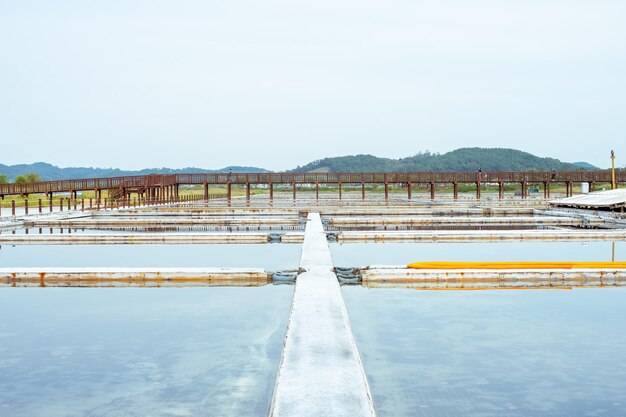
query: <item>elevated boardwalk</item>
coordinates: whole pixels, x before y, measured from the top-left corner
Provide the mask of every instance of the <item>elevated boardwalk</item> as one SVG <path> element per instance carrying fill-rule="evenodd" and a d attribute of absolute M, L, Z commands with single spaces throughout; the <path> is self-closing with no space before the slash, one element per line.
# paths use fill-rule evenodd
<path fill-rule="evenodd" d="M 233 185 L 245 186 L 246 200 L 250 200 L 251 186 L 266 186 L 272 199 L 275 185 L 291 187 L 295 201 L 297 185 L 304 185 L 315 190 L 318 195 L 320 184 L 337 186 L 340 200 L 342 193 L 342 185 L 360 187 L 363 199 L 365 199 L 365 184 L 384 185 L 385 200 L 389 194 L 389 185 L 402 185 L 406 187 L 408 198 L 411 199 L 412 187 L 421 185 L 428 188 L 431 198 L 434 198 L 437 185 L 451 186 L 455 199 L 459 193 L 458 184 L 476 184 L 476 197 L 480 199 L 481 185 L 490 184 L 498 186 L 499 197 L 504 198 L 505 184 L 520 184 L 520 197 L 528 197 L 531 185 L 542 185 L 545 199 L 550 196 L 550 185 L 558 184 L 565 187 L 567 196 L 573 195 L 573 184 L 588 183 L 592 191 L 596 183 L 611 183 L 611 172 L 607 170 L 597 171 L 544 172 L 361 172 L 339 173 L 229 173 L 160 174 L 101 178 L 89 178 L 0 185 L 0 198 L 13 195 L 44 194 L 50 196 L 54 193 L 69 193 L 75 197 L 79 191 L 94 191 L 99 200 L 102 190 L 108 190 L 111 197 L 124 199 L 134 193 L 152 201 L 164 201 L 177 200 L 179 196 L 179 185 L 203 185 L 205 199 L 209 200 L 209 186 L 215 185 L 226 186 L 226 198 L 231 201 Z M 626 182 L 626 171 L 618 171 L 616 179 L 618 184 Z"/>
<path fill-rule="evenodd" d="M 352 332 L 338 281 L 332 270 L 333 266 L 330 252 L 319 214 L 311 213 L 308 218 L 300 265 L 306 271 L 298 276 L 288 324 L 282 356 L 269 415 L 273 417 L 305 417 L 332 416 L 339 417 L 376 416 L 371 394 Z"/>

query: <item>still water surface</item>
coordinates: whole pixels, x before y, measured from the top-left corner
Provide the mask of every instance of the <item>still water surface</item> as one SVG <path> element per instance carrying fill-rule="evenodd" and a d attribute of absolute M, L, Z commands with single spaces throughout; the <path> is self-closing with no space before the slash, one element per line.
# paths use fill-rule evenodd
<path fill-rule="evenodd" d="M 96 289 L 56 288 L 26 289 L 0 288 L 0 417 L 153 416 L 265 416 L 269 406 L 286 326 L 293 286 L 266 286 L 255 288 L 226 288 Z"/>
<path fill-rule="evenodd" d="M 272 271 L 297 268 L 299 263 L 301 245 L 277 244 L 177 244 L 130 245 L 1 245 L 0 250 L 0 267 L 114 267 L 239 267 L 262 268 Z"/>
<path fill-rule="evenodd" d="M 523 242 L 474 242 L 452 243 L 423 242 L 417 243 L 369 243 L 331 244 L 330 248 L 335 266 L 395 265 L 405 265 L 412 262 L 427 261 L 611 261 L 613 254 L 613 241 L 590 241 L 586 242 L 574 241 L 525 241 Z M 626 242 L 620 241 L 614 243 L 615 261 L 626 261 Z"/>
<path fill-rule="evenodd" d="M 350 286 L 341 288 L 380 417 L 423 416 L 525 417 L 530 416 L 626 416 L 626 363 L 623 359 L 626 342 L 626 289 L 598 289 L 514 291 L 418 291 L 403 289 L 372 289 Z"/>

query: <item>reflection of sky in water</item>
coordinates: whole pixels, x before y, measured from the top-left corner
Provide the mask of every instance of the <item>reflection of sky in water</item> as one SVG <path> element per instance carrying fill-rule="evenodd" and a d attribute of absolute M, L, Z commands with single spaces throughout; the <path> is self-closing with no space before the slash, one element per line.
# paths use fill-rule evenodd
<path fill-rule="evenodd" d="M 441 243 L 433 242 L 405 243 L 333 244 L 329 246 L 336 266 L 397 265 L 421 261 L 580 261 L 612 261 L 612 241 L 591 241 L 587 242 L 565 241 L 548 242 L 544 241 L 525 241 L 523 242 L 483 242 Z M 626 261 L 626 241 L 615 242 L 615 260 Z"/>
<path fill-rule="evenodd" d="M 105 267 L 247 267 L 264 268 L 272 271 L 281 269 L 298 268 L 301 249 L 301 245 L 276 244 L 156 244 L 148 245 L 2 245 L 0 249 L 0 267 L 6 266 Z"/>
<path fill-rule="evenodd" d="M 256 288 L 79 289 L 0 289 L 0 417 L 120 416 L 265 416 L 268 410 L 284 336 L 293 286 L 267 286 Z"/>
<path fill-rule="evenodd" d="M 626 343 L 626 289 L 579 289 L 571 291 L 416 291 L 404 289 L 369 289 L 351 286 L 343 288 L 344 297 L 380 417 L 391 416 L 622 416 L 626 415 L 626 364 L 623 360 Z"/>

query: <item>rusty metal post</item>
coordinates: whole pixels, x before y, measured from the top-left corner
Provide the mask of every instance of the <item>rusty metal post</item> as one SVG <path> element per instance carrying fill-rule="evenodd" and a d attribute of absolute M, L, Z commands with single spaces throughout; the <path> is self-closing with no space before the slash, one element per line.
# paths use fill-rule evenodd
<path fill-rule="evenodd" d="M 476 199 L 480 200 L 481 196 L 481 184 L 480 182 L 476 182 Z"/>
<path fill-rule="evenodd" d="M 362 179 L 361 186 L 361 194 L 362 200 L 365 200 L 365 184 L 363 180 Z"/>
<path fill-rule="evenodd" d="M 340 180 L 338 183 L 338 192 L 339 200 L 342 200 L 342 184 Z"/>
<path fill-rule="evenodd" d="M 499 199 L 503 199 L 504 195 L 504 183 L 501 181 L 499 181 L 498 184 L 498 197 Z"/>
<path fill-rule="evenodd" d="M 38 212 L 41 214 L 43 212 L 42 199 L 38 199 Z"/>
<path fill-rule="evenodd" d="M 12 212 L 12 216 L 15 216 L 16 214 L 16 209 L 15 200 L 12 200 L 11 203 Z"/>
<path fill-rule="evenodd" d="M 547 186 L 548 182 L 547 181 L 543 181 L 543 191 L 544 199 L 547 199 Z"/>
<path fill-rule="evenodd" d="M 74 201 L 74 210 L 77 210 L 77 198 L 74 198 L 73 203 Z"/>
<path fill-rule="evenodd" d="M 71 209 L 71 199 L 69 198 L 67 198 L 67 208 L 69 212 Z"/>
<path fill-rule="evenodd" d="M 412 184 L 409 180 L 409 182 L 407 182 L 407 194 L 408 200 L 411 200 L 412 198 Z"/>
<path fill-rule="evenodd" d="M 232 191 L 231 183 L 229 181 L 227 184 L 227 199 L 229 207 L 231 205 Z"/>
<path fill-rule="evenodd" d="M 204 196 L 204 200 L 207 201 L 209 200 L 209 194 L 208 183 L 206 182 L 203 183 Z"/>
<path fill-rule="evenodd" d="M 84 211 L 85 209 L 85 203 L 84 198 L 81 198 L 81 211 Z"/>
<path fill-rule="evenodd" d="M 93 203 L 92 198 L 89 198 L 89 209 L 91 210 L 93 207 Z"/>
<path fill-rule="evenodd" d="M 270 203 L 274 202 L 273 201 L 273 184 L 271 181 L 269 184 L 269 195 Z"/>
<path fill-rule="evenodd" d="M 59 205 L 60 211 L 63 211 L 64 209 L 64 204 L 63 197 L 61 197 L 59 201 Z"/>
<path fill-rule="evenodd" d="M 248 181 L 246 184 L 246 204 L 249 205 L 250 205 L 251 195 L 250 184 Z"/>
<path fill-rule="evenodd" d="M 292 181 L 293 200 L 294 204 L 296 200 L 296 194 L 297 192 L 296 185 L 295 181 Z"/>
<path fill-rule="evenodd" d="M 388 184 L 385 180 L 384 187 L 385 202 L 386 201 L 388 201 Z"/>
<path fill-rule="evenodd" d="M 458 183 L 459 182 L 455 181 L 453 183 L 453 196 L 454 200 L 457 200 L 458 198 Z"/>
<path fill-rule="evenodd" d="M 316 177 L 316 202 L 319 202 L 319 181 Z"/>
<path fill-rule="evenodd" d="M 526 198 L 527 190 L 527 185 L 525 181 L 521 182 L 521 198 L 524 199 Z"/>
<path fill-rule="evenodd" d="M 550 198 L 550 182 L 546 182 L 545 185 L 546 186 L 545 189 L 547 198 Z"/>
<path fill-rule="evenodd" d="M 24 205 L 25 215 L 28 215 L 29 213 L 29 202 L 27 197 L 24 201 Z"/>
<path fill-rule="evenodd" d="M 570 181 L 568 181 L 567 184 L 567 197 L 570 197 L 574 195 L 574 184 Z"/>
<path fill-rule="evenodd" d="M 433 200 L 435 199 L 435 183 L 431 181 L 430 184 L 430 199 Z"/>
<path fill-rule="evenodd" d="M 49 212 L 53 212 L 53 200 L 54 199 L 50 198 L 49 203 Z"/>

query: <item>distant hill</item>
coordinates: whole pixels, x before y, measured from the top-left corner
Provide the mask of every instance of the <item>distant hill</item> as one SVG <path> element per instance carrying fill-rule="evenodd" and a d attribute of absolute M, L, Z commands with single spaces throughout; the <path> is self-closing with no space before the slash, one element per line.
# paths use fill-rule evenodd
<path fill-rule="evenodd" d="M 22 175 L 31 172 L 37 172 L 43 180 L 53 180 L 79 178 L 90 178 L 120 176 L 158 174 L 191 173 L 208 173 L 227 172 L 229 171 L 241 173 L 250 173 L 269 172 L 262 168 L 238 166 L 231 166 L 216 170 L 204 169 L 191 167 L 179 169 L 161 168 L 151 168 L 139 170 L 122 170 L 115 168 L 70 167 L 66 168 L 61 168 L 51 164 L 42 162 L 30 164 L 8 165 L 0 164 L 0 174 L 5 174 L 11 179 L 18 175 Z"/>
<path fill-rule="evenodd" d="M 598 168 L 586 162 L 568 163 L 552 158 L 539 157 L 529 153 L 513 149 L 501 148 L 463 148 L 442 154 L 422 152 L 412 156 L 398 159 L 382 158 L 370 155 L 356 155 L 321 159 L 296 168 L 295 172 L 335 172 L 368 171 L 378 172 L 389 171 L 407 172 L 414 171 L 459 171 L 472 172 L 481 169 L 485 171 L 549 171 L 554 169 L 558 171 L 587 169 L 585 170 L 593 170 Z"/>
<path fill-rule="evenodd" d="M 553 158 L 543 158 L 519 150 L 500 148 L 463 148 L 442 154 L 422 152 L 409 157 L 397 159 L 383 158 L 370 155 L 356 155 L 326 158 L 295 168 L 292 172 L 348 172 L 363 171 L 370 172 L 397 171 L 401 172 L 416 171 L 463 171 L 474 172 L 480 168 L 484 171 L 549 171 L 553 169 L 558 171 L 569 170 L 593 170 L 598 168 L 586 162 L 565 163 Z M 0 164 L 0 174 L 6 174 L 11 181 L 15 176 L 33 172 L 38 173 L 43 180 L 104 177 L 134 175 L 185 173 L 208 173 L 225 172 L 254 173 L 271 172 L 265 169 L 256 167 L 231 166 L 216 170 L 204 169 L 191 167 L 179 169 L 161 168 L 151 168 L 133 171 L 114 168 L 69 167 L 63 168 L 43 162 L 38 162 L 33 164 L 9 165 Z"/>

